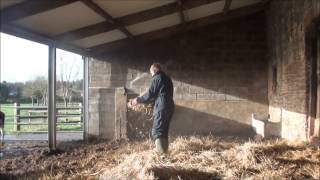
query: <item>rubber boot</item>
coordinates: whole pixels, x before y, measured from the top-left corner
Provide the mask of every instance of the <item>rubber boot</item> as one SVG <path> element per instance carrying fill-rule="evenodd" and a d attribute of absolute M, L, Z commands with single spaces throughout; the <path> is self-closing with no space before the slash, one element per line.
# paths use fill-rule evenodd
<path fill-rule="evenodd" d="M 159 153 L 164 154 L 168 152 L 168 139 L 162 138 L 157 138 L 155 141 L 156 149 Z"/>

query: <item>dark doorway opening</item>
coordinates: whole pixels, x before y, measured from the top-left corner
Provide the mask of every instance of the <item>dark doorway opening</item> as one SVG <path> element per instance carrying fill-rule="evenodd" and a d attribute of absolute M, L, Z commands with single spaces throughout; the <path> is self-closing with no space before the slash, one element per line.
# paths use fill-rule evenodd
<path fill-rule="evenodd" d="M 313 29 L 316 29 L 312 31 L 307 34 L 306 39 L 306 46 L 308 50 L 307 52 L 307 56 L 309 60 L 309 101 L 308 110 L 309 108 L 308 115 L 308 137 L 311 138 L 315 137 L 319 137 L 320 133 L 320 118 L 319 120 L 320 114 L 320 69 L 320 25 L 318 22 L 318 25 Z"/>

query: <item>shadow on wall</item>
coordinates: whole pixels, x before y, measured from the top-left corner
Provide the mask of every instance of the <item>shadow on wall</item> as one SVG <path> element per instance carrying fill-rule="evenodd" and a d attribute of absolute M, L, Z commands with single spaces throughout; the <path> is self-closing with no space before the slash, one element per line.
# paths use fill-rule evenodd
<path fill-rule="evenodd" d="M 225 118 L 213 115 L 188 108 L 176 105 L 175 108 L 175 112 L 171 122 L 170 129 L 170 136 L 198 135 L 206 135 L 229 136 L 233 135 L 235 136 L 250 137 L 255 136 L 251 125 L 239 122 L 240 121 Z M 128 139 L 145 139 L 151 137 L 151 130 L 153 121 L 150 116 L 132 111 L 128 111 Z"/>
<path fill-rule="evenodd" d="M 251 113 L 268 114 L 268 63 L 266 57 L 265 18 L 263 14 L 255 14 L 255 15 L 237 19 L 227 22 L 208 26 L 204 28 L 175 35 L 168 38 L 160 39 L 141 45 L 132 46 L 102 57 L 103 61 L 92 60 L 90 66 L 90 87 L 126 87 L 129 94 L 141 94 L 149 87 L 151 78 L 147 73 L 151 64 L 159 61 L 163 66 L 164 71 L 172 77 L 174 85 L 174 96 L 177 106 L 171 129 L 171 134 L 206 134 L 233 135 L 250 134 Z M 128 112 L 128 121 L 134 122 L 128 130 L 129 136 L 134 138 L 147 137 L 152 122 L 143 124 L 145 118 Z M 185 104 L 177 103 L 184 100 Z"/>
<path fill-rule="evenodd" d="M 176 106 L 175 114 L 174 115 L 171 124 L 170 134 L 175 136 L 178 135 L 188 135 L 192 134 L 201 135 L 210 135 L 208 134 L 223 136 L 227 136 L 231 135 L 248 137 L 255 135 L 250 124 L 246 124 L 235 119 L 229 119 L 222 117 L 202 112 L 189 108 L 180 106 Z"/>
<path fill-rule="evenodd" d="M 150 65 L 154 62 L 160 62 L 163 66 L 164 71 L 170 75 L 174 81 L 175 91 L 175 98 L 187 100 L 247 100 L 264 104 L 268 104 L 267 93 L 267 78 L 268 63 L 265 57 L 266 50 L 264 16 L 260 14 L 257 15 L 233 20 L 229 22 L 211 26 L 175 35 L 169 38 L 154 41 L 144 45 L 133 46 L 106 56 L 100 67 L 109 66 L 109 72 L 104 71 L 105 75 L 104 79 L 108 79 L 105 84 L 107 87 L 126 87 L 135 93 L 140 93 L 146 89 L 150 82 L 150 77 L 143 77 L 138 81 L 133 83 L 131 82 L 144 73 L 149 71 Z M 97 73 L 96 78 L 101 78 L 101 74 Z M 100 82 L 97 86 L 101 86 Z"/>

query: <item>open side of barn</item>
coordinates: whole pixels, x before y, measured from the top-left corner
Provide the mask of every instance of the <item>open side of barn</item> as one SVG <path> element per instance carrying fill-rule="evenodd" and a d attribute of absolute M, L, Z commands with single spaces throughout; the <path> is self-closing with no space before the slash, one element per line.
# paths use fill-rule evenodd
<path fill-rule="evenodd" d="M 17 179 L 35 178 L 40 179 L 182 179 L 320 179 L 320 157 L 319 140 L 320 130 L 320 0 L 140 0 L 106 1 L 94 0 L 43 0 L 39 1 L 27 0 L 0 0 L 1 18 L 1 32 L 49 45 L 48 63 L 48 141 L 6 142 L 0 152 L 0 178 Z M 84 121 L 84 141 L 70 142 L 56 142 L 56 52 L 58 48 L 81 54 L 84 61 L 83 117 Z M 159 62 L 163 70 L 173 79 L 175 108 L 169 134 L 169 151 L 167 155 L 157 153 L 154 148 L 155 144 L 149 138 L 153 120 L 150 106 L 144 106 L 141 111 L 135 111 L 127 104 L 129 100 L 145 92 L 151 84 L 150 65 L 155 62 Z"/>
<path fill-rule="evenodd" d="M 60 48 L 84 55 L 85 82 L 84 97 L 85 140 L 91 137 L 106 139 L 137 138 L 148 137 L 152 121 L 143 121 L 151 118 L 144 114 L 131 111 L 126 107 L 127 100 L 144 92 L 149 86 L 151 77 L 148 73 L 149 66 L 154 62 L 160 62 L 164 70 L 173 78 L 176 108 L 171 127 L 170 135 L 210 134 L 225 135 L 250 136 L 256 134 L 263 137 L 281 137 L 286 139 L 307 141 L 319 138 L 320 125 L 319 60 L 319 24 L 320 4 L 318 0 L 286 0 L 282 1 L 242 0 L 208 0 L 190 1 L 156 0 L 127 3 L 123 2 L 88 0 L 45 1 L 41 2 L 20 0 L 15 1 L 1 0 L 1 31 L 13 35 L 46 44 L 49 48 L 48 96 L 49 142 L 51 148 L 55 149 L 56 133 L 55 126 L 56 122 L 55 95 L 56 72 L 55 74 L 56 48 Z M 74 15 L 70 14 L 74 10 Z"/>

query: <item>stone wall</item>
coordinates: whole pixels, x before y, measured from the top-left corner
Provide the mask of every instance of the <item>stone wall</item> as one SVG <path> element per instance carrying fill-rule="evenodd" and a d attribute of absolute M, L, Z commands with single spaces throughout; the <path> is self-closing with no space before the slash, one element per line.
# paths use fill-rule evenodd
<path fill-rule="evenodd" d="M 268 64 L 266 58 L 265 14 L 259 13 L 251 16 L 240 18 L 223 23 L 211 25 L 203 28 L 179 34 L 163 39 L 159 39 L 147 44 L 131 47 L 106 56 L 106 57 L 90 61 L 89 68 L 90 74 L 89 78 L 90 98 L 95 99 L 101 95 L 99 89 L 121 87 L 125 87 L 130 98 L 142 93 L 148 88 L 150 83 L 149 66 L 154 62 L 160 62 L 163 66 L 164 71 L 172 77 L 174 85 L 174 97 L 176 105 L 176 110 L 172 122 L 170 131 L 171 135 L 199 134 L 248 135 L 252 132 L 250 123 L 252 113 L 264 115 L 268 114 L 268 98 L 267 94 L 268 84 L 267 76 Z M 128 132 L 136 133 L 149 131 L 150 126 L 144 126 L 145 121 L 141 120 L 140 129 L 129 127 Z M 128 122 L 136 120 L 137 116 L 128 115 Z M 109 121 L 99 116 L 100 120 L 90 120 L 99 121 L 101 126 L 102 121 Z M 100 109 L 108 108 L 101 103 Z M 92 110 L 92 118 L 96 116 Z M 93 102 L 91 106 L 96 106 Z"/>
<path fill-rule="evenodd" d="M 269 108 L 271 121 L 281 122 L 282 126 L 282 137 L 288 139 L 299 139 L 306 140 L 308 136 L 308 100 L 310 69 L 309 59 L 307 57 L 306 35 L 312 26 L 312 21 L 319 17 L 320 7 L 320 0 L 272 0 L 267 12 L 268 16 L 267 36 L 268 42 L 269 76 L 269 100 L 270 106 Z"/>

